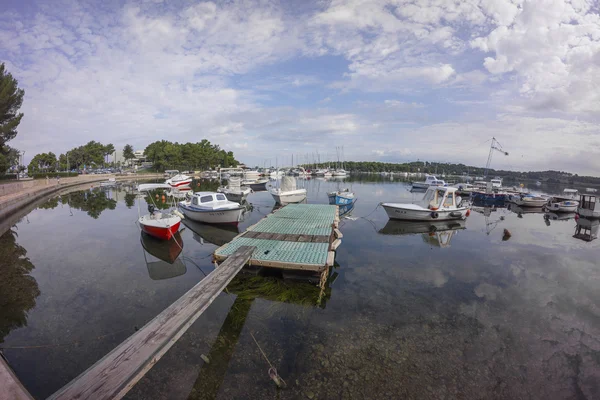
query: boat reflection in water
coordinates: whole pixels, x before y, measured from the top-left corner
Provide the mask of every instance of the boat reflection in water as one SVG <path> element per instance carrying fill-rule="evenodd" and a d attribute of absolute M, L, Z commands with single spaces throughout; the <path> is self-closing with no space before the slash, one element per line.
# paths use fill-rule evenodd
<path fill-rule="evenodd" d="M 572 219 L 576 217 L 576 213 L 561 213 L 545 212 L 545 213 L 543 217 L 545 222 L 547 226 L 551 226 L 551 221 L 567 221 Z"/>
<path fill-rule="evenodd" d="M 545 213 L 542 207 L 521 207 L 513 203 L 509 203 L 507 207 L 508 210 L 516 214 L 518 218 L 522 218 L 523 213 L 524 214 L 534 214 L 536 213 L 541 214 Z"/>
<path fill-rule="evenodd" d="M 159 280 L 168 279 L 182 275 L 187 272 L 186 266 L 179 257 L 183 249 L 183 241 L 178 231 L 171 239 L 166 241 L 157 239 L 141 231 L 141 241 L 144 251 L 144 255 L 149 275 L 152 280 Z M 149 261 L 147 253 L 151 256 Z M 151 260 L 155 258 L 159 260 Z"/>
<path fill-rule="evenodd" d="M 576 221 L 575 233 L 573 237 L 587 242 L 591 242 L 598 237 L 598 233 L 600 226 L 600 220 L 592 220 L 579 217 Z"/>
<path fill-rule="evenodd" d="M 233 238 L 239 234 L 239 230 L 237 226 L 231 225 L 213 225 L 205 224 L 187 219 L 182 220 L 183 224 L 193 232 L 193 239 L 203 245 L 207 242 L 219 246 L 229 243 Z"/>
<path fill-rule="evenodd" d="M 342 205 L 339 206 L 339 214 L 340 218 L 345 216 L 349 216 L 353 210 L 356 202 L 355 201 L 350 204 Z"/>
<path fill-rule="evenodd" d="M 465 224 L 466 220 L 453 220 L 434 222 L 415 222 L 405 221 L 389 220 L 387 224 L 379 231 L 380 234 L 389 235 L 401 235 L 422 234 L 422 238 L 425 243 L 433 246 L 442 248 L 449 247 L 452 237 L 460 230 L 466 229 Z"/>

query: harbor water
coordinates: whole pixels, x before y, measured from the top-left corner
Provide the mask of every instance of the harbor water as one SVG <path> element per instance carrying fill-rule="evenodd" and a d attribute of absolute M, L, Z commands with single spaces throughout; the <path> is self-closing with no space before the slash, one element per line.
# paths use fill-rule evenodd
<path fill-rule="evenodd" d="M 353 210 L 339 222 L 343 237 L 324 294 L 312 279 L 270 270 L 242 272 L 166 354 L 125 397 L 132 399 L 600 399 L 600 240 L 584 240 L 575 217 L 517 208 L 474 209 L 466 221 L 431 225 L 389 221 L 379 203 L 414 198 L 407 184 L 386 179 L 343 181 L 314 179 L 297 184 L 308 189 L 308 203 L 328 203 L 327 191 L 351 188 L 358 199 Z M 212 252 L 276 208 L 269 192 L 251 193 L 244 220 L 238 228 L 211 226 L 186 221 L 178 239 L 165 245 L 139 234 L 137 200 L 129 185 L 75 192 L 50 199 L 22 219 L 0 238 L 0 348 L 21 382 L 35 398 L 43 399 L 64 386 L 153 318 L 213 270 Z M 268 374 L 271 363 L 287 385 L 279 390 Z M 194 188 L 212 190 L 217 187 L 204 181 Z M 142 198 L 140 208 L 145 214 L 146 203 Z"/>

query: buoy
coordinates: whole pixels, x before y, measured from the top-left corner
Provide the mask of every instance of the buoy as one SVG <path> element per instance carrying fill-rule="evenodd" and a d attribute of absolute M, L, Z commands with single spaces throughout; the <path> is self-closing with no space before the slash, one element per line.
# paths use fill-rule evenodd
<path fill-rule="evenodd" d="M 466 212 L 466 217 L 469 217 L 470 215 L 470 210 L 469 208 Z"/>
<path fill-rule="evenodd" d="M 439 215 L 437 212 L 433 212 L 432 211 L 431 216 L 433 219 L 437 219 Z"/>
<path fill-rule="evenodd" d="M 503 234 L 502 240 L 505 241 L 506 241 L 511 238 L 511 233 L 506 229 L 504 229 Z"/>

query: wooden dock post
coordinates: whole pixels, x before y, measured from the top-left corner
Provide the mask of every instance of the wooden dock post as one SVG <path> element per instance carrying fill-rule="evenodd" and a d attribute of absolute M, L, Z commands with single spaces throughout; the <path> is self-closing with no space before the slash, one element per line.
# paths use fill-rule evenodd
<path fill-rule="evenodd" d="M 68 384 L 50 397 L 50 399 L 83 399 L 92 398 L 96 400 L 122 398 L 187 330 L 208 307 L 250 259 L 255 248 L 248 246 L 241 246 L 220 266 L 142 328 Z"/>

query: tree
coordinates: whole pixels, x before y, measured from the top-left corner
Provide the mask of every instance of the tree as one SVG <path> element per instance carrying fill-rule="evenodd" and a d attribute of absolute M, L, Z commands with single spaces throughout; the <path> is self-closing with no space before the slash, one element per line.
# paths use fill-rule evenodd
<path fill-rule="evenodd" d="M 21 121 L 23 114 L 18 112 L 22 104 L 24 94 L 23 90 L 18 88 L 18 81 L 9 73 L 5 69 L 4 62 L 0 66 L 0 174 L 4 173 L 13 164 L 15 151 L 5 144 L 16 137 L 17 133 L 17 128 Z"/>
<path fill-rule="evenodd" d="M 38 154 L 33 158 L 28 167 L 29 173 L 48 172 L 53 172 L 56 170 L 57 160 L 56 155 L 51 152 L 47 153 L 42 153 Z"/>
<path fill-rule="evenodd" d="M 106 163 L 108 163 L 108 155 L 113 154 L 115 151 L 114 145 L 111 143 L 107 144 L 109 145 L 104 146 L 103 150 L 105 158 L 106 158 Z"/>
<path fill-rule="evenodd" d="M 127 161 L 128 161 L 135 158 L 133 147 L 132 145 L 128 144 L 126 144 L 123 150 L 123 158 Z"/>

